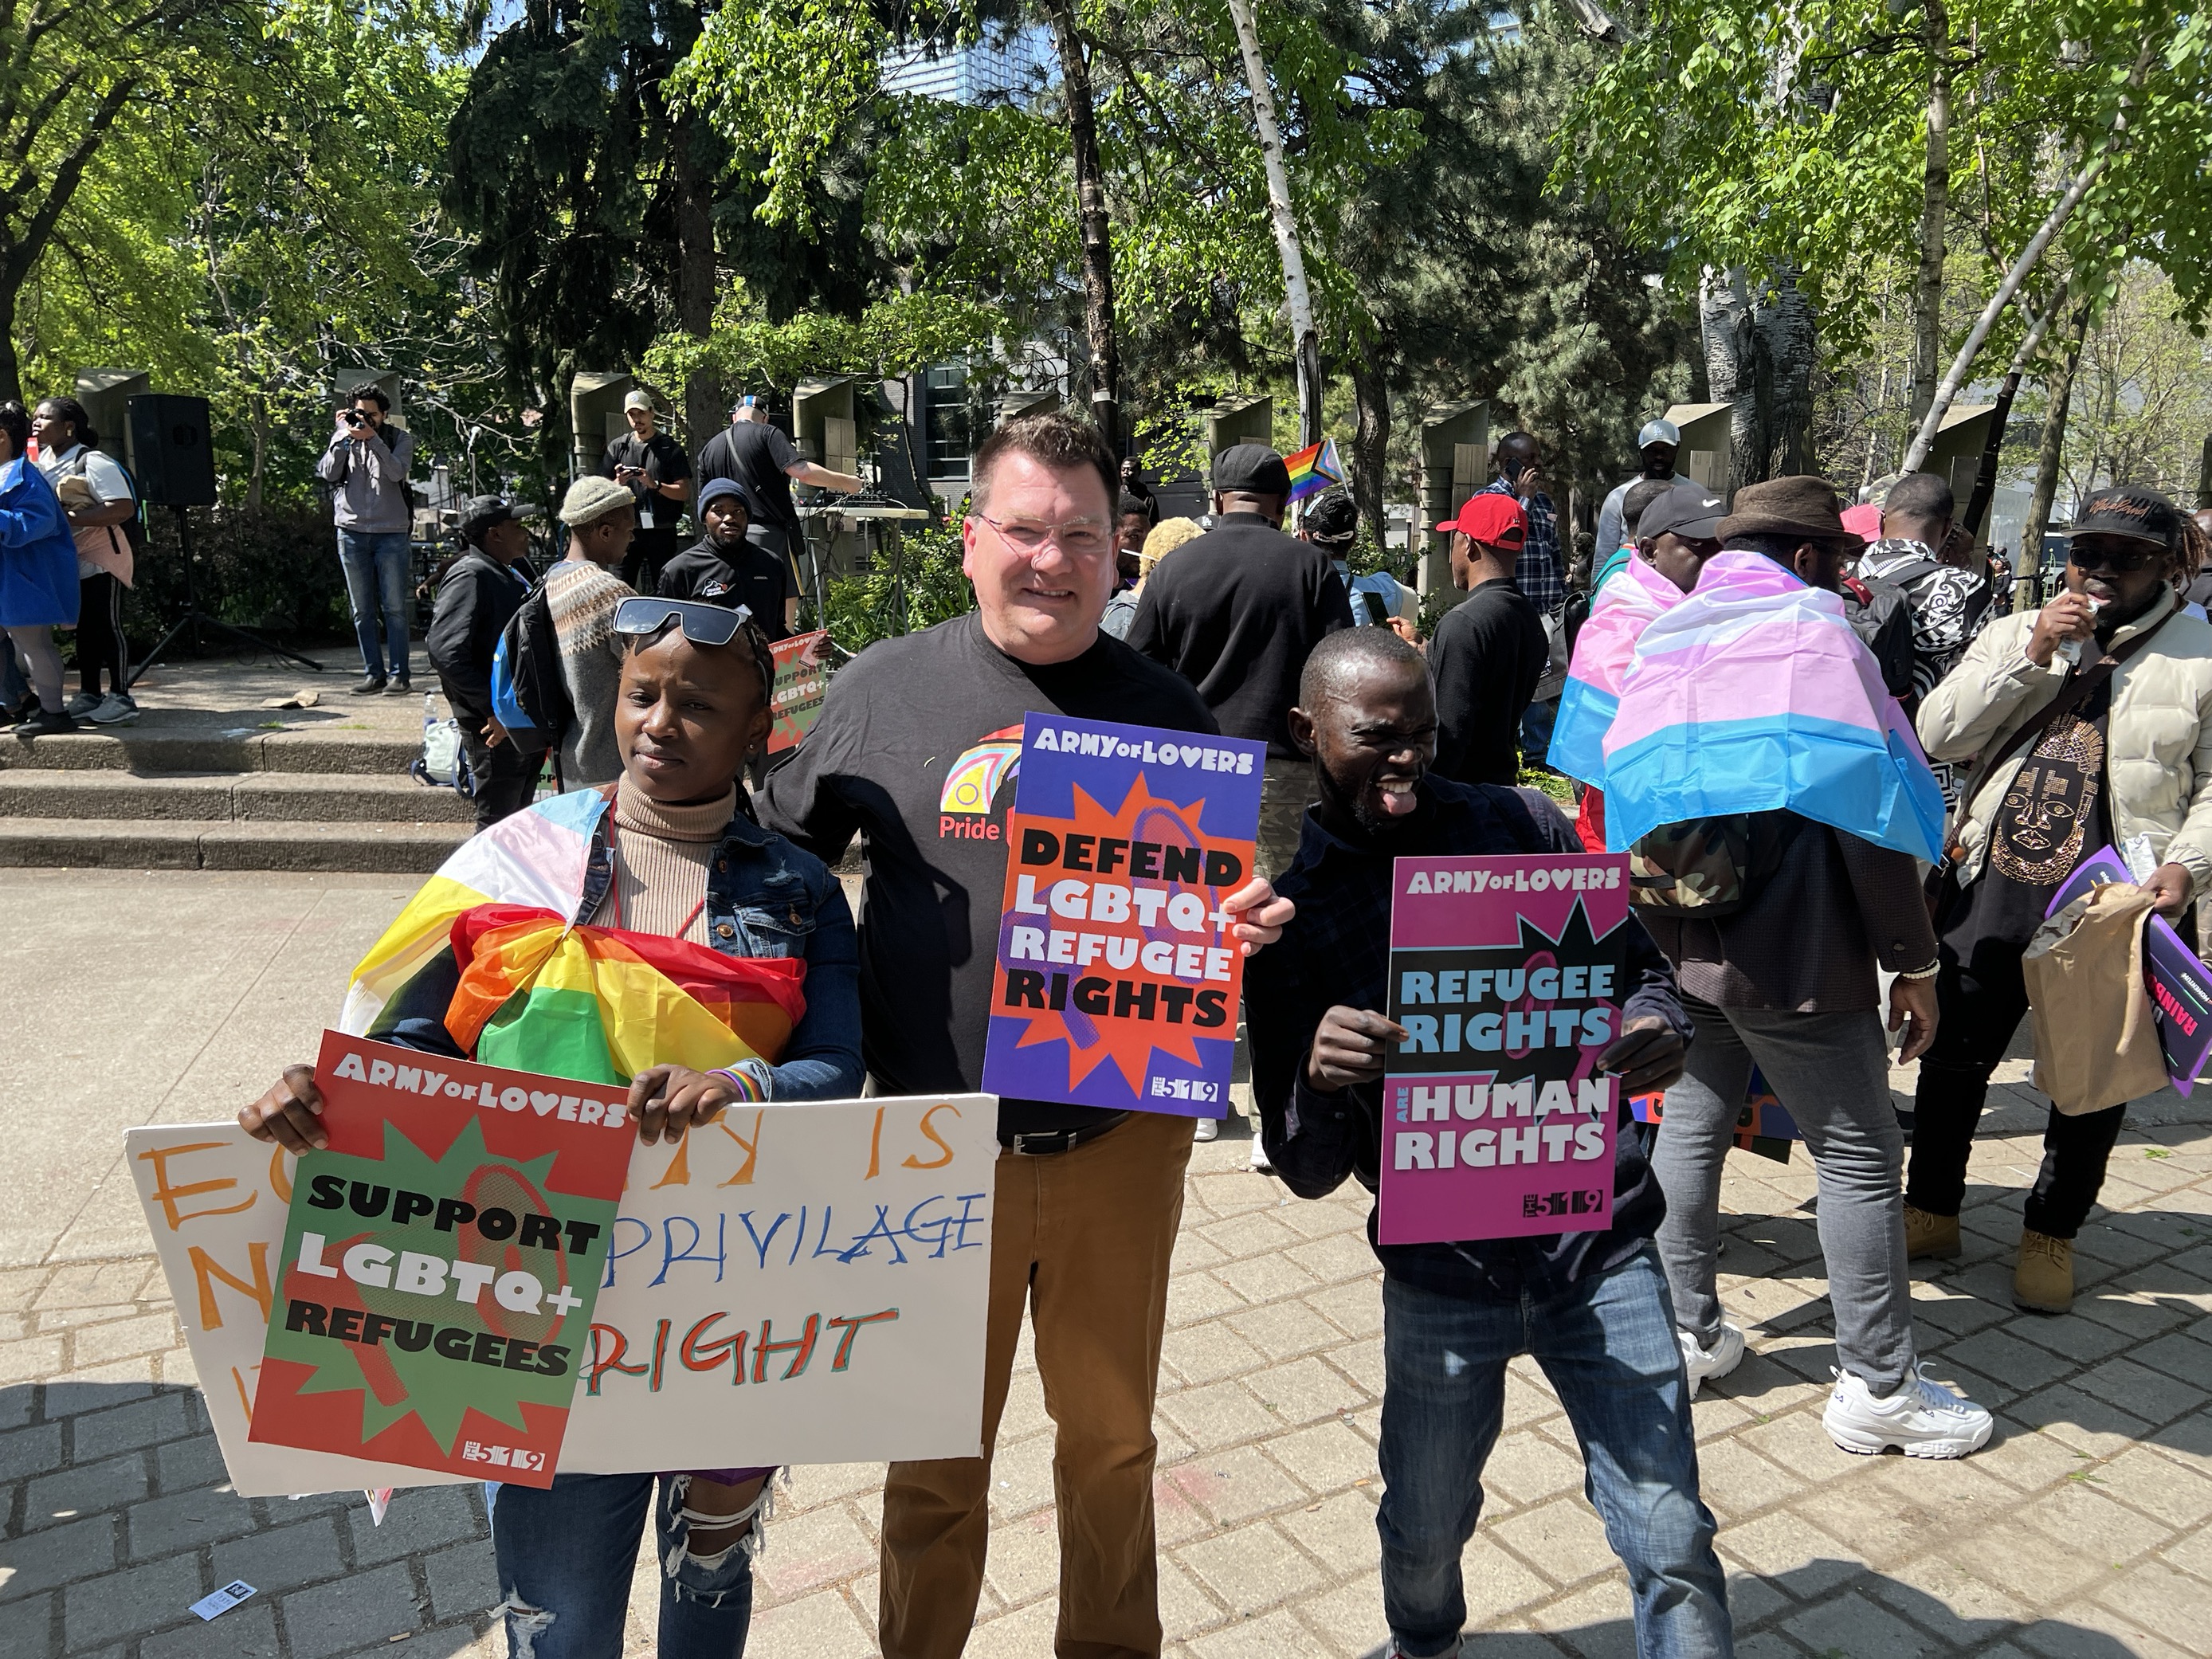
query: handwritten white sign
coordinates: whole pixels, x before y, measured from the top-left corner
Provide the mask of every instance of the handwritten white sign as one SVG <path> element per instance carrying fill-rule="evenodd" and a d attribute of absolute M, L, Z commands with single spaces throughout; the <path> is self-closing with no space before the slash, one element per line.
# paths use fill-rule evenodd
<path fill-rule="evenodd" d="M 635 1146 L 608 1266 L 559 1463 L 563 1472 L 612 1473 L 976 1455 L 979 1451 L 996 1114 L 994 1097 L 965 1095 L 748 1106 L 674 1146 Z M 246 1496 L 437 1484 L 462 1477 L 248 1441 L 247 1431 L 296 1160 L 229 1125 L 134 1129 L 125 1137 L 130 1164 L 234 1488 Z"/>

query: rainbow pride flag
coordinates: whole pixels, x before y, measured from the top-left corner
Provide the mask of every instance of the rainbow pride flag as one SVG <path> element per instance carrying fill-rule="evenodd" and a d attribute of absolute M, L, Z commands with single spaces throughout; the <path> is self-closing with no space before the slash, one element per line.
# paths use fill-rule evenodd
<path fill-rule="evenodd" d="M 1324 439 L 1285 459 L 1291 482 L 1289 502 L 1297 503 L 1343 482 L 1346 473 L 1333 439 Z"/>
<path fill-rule="evenodd" d="M 1723 552 L 1706 562 L 1694 592 L 1644 625 L 1620 684 L 1617 708 L 1602 739 L 1602 776 L 1608 846 L 1620 851 L 1659 825 L 1705 817 L 1784 808 L 1874 843 L 1933 861 L 1940 858 L 1944 801 L 1908 721 L 1887 690 L 1874 658 L 1850 627 L 1839 596 L 1808 586 L 1771 559 L 1752 552 Z"/>
<path fill-rule="evenodd" d="M 678 1063 L 700 1070 L 730 1067 L 744 1060 L 775 1061 L 804 1012 L 803 961 L 739 958 L 684 941 L 577 924 L 592 836 L 610 802 L 599 790 L 565 793 L 507 818 L 466 842 L 423 886 L 356 968 L 338 1024 L 349 1034 L 386 1039 L 406 1019 L 437 1018 L 461 1048 L 482 1063 L 603 1084 L 621 1084 L 653 1064 Z"/>
<path fill-rule="evenodd" d="M 1548 766 L 1586 783 L 1602 787 L 1604 779 L 1603 741 L 1618 710 L 1620 690 L 1638 641 L 1651 622 L 1684 600 L 1684 592 L 1642 560 L 1632 558 L 1600 588 L 1589 616 L 1578 633 L 1547 757 Z"/>

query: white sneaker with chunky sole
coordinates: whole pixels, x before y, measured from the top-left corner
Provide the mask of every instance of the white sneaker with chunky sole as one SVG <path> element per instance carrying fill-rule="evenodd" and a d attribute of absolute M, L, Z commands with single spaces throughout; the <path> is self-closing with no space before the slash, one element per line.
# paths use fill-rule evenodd
<path fill-rule="evenodd" d="M 1926 1378 L 1917 1366 L 1896 1393 L 1883 1399 L 1873 1396 L 1866 1383 L 1855 1375 L 1836 1370 L 1836 1382 L 1823 1415 L 1823 1425 L 1839 1449 L 1856 1454 L 1875 1455 L 1893 1446 L 1910 1457 L 1960 1458 L 1985 1445 L 1994 1429 L 1990 1413 L 1947 1388 Z"/>
<path fill-rule="evenodd" d="M 1741 1329 L 1724 1320 L 1711 1348 L 1701 1346 L 1689 1332 L 1677 1328 L 1677 1334 L 1683 1355 L 1691 1396 L 1694 1400 L 1703 1382 L 1724 1377 L 1739 1365 L 1746 1352 L 1746 1338 Z"/>

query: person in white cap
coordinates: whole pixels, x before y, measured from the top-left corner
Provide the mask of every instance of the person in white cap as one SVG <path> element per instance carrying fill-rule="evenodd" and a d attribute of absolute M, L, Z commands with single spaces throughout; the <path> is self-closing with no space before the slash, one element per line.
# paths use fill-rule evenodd
<path fill-rule="evenodd" d="M 1648 422 L 1638 433 L 1638 442 L 1643 467 L 1638 477 L 1623 482 L 1607 495 L 1599 514 L 1592 569 L 1601 568 L 1629 537 L 1630 527 L 1624 523 L 1624 502 L 1629 489 L 1645 479 L 1668 480 L 1680 485 L 1695 482 L 1674 470 L 1681 437 L 1678 426 L 1662 417 Z"/>
<path fill-rule="evenodd" d="M 627 488 L 636 509 L 636 526 L 621 571 L 623 580 L 639 592 L 653 592 L 662 568 L 678 549 L 678 521 L 690 497 L 692 471 L 689 456 L 672 434 L 656 430 L 656 415 L 651 395 L 635 388 L 625 397 L 623 410 L 630 430 L 606 446 L 598 473 Z"/>

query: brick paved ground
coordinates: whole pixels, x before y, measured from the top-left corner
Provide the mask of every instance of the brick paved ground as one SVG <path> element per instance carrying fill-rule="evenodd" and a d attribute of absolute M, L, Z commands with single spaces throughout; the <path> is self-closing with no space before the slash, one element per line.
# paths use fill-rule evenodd
<path fill-rule="evenodd" d="M 15 994 L 0 1088 L 13 1110 L 0 1242 L 0 1659 L 497 1653 L 484 1614 L 495 1599 L 478 1498 L 470 1488 L 402 1493 L 384 1528 L 372 1528 L 360 1498 L 243 1501 L 228 1495 L 119 1155 L 124 1127 L 220 1118 L 313 1043 L 351 963 L 416 884 L 409 878 L 180 875 L 0 872 L 0 947 Z M 1919 1278 L 1920 1333 L 1935 1368 L 1999 1412 L 1998 1441 L 1960 1465 L 1851 1458 L 1832 1449 L 1817 1426 L 1830 1357 L 1807 1164 L 1730 1158 L 1723 1292 L 1752 1334 L 1753 1358 L 1697 1405 L 1706 1496 L 1718 1515 L 1747 1656 L 1989 1652 L 2013 1659 L 2150 1659 L 2212 1650 L 2212 1095 L 2160 1097 L 2132 1112 L 2100 1209 L 2081 1241 L 2084 1295 L 2065 1319 L 2015 1315 L 2006 1295 L 2021 1192 L 2038 1158 L 2041 1114 L 2006 1088 L 1976 1150 L 1967 1259 Z M 1160 1414 L 1163 1605 L 1175 1653 L 1189 1659 L 1364 1654 L 1382 1641 L 1372 1511 L 1380 1346 L 1376 1277 L 1359 1231 L 1363 1203 L 1290 1201 L 1227 1140 L 1197 1150 L 1175 1285 Z M 1467 1561 L 1478 1652 L 1508 1659 L 1630 1650 L 1623 1583 L 1583 1500 L 1573 1442 L 1539 1377 L 1527 1370 L 1510 1388 L 1508 1430 L 1490 1468 L 1490 1504 Z M 870 1651 L 878 1469 L 804 1469 L 771 1528 L 754 1653 L 768 1659 L 830 1659 Z M 1008 1407 L 979 1656 L 1048 1654 L 1054 1568 L 1048 1428 L 1033 1372 L 1024 1370 Z M 204 1627 L 185 1604 L 240 1575 L 263 1594 Z M 647 1625 L 634 1619 L 632 1655 L 651 1653 Z M 149 923 L 190 951 L 153 951 Z"/>
<path fill-rule="evenodd" d="M 2036 1158 L 2039 1118 L 2008 1089 L 1976 1151 L 1967 1256 L 1916 1285 L 1923 1343 L 1936 1369 L 1999 1412 L 1996 1443 L 1963 1464 L 1850 1458 L 1830 1447 L 1817 1424 L 1831 1352 L 1806 1165 L 1731 1158 L 1724 1295 L 1753 1333 L 1753 1357 L 1696 1407 L 1706 1497 L 1721 1518 L 1741 1652 L 1753 1656 L 1992 1653 L 2011 1659 L 2159 1659 L 2206 1651 L 2212 1625 L 2212 1110 L 2166 1095 L 2136 1112 L 2115 1157 L 2106 1203 L 2081 1241 L 2084 1292 L 2070 1317 L 2028 1319 L 2006 1299 L 2021 1190 Z M 471 1488 L 403 1493 L 380 1529 L 358 1498 L 245 1501 L 229 1494 L 151 1258 L 137 1255 L 0 1272 L 0 1480 L 9 1482 L 0 1552 L 0 1659 L 500 1653 L 484 1614 L 495 1597 L 479 1498 Z M 1377 1288 L 1356 1200 L 1304 1204 L 1243 1168 L 1241 1142 L 1198 1149 L 1174 1285 L 1160 1412 L 1162 1600 L 1172 1652 L 1195 1659 L 1371 1653 L 1382 1639 L 1373 1521 L 1381 1357 Z M 1512 1380 L 1483 1524 L 1466 1556 L 1476 1653 L 1608 1655 L 1632 1651 L 1624 1583 L 1588 1505 L 1572 1438 L 1539 1375 L 1524 1364 Z M 878 1468 L 802 1469 L 770 1530 L 753 1652 L 820 1659 L 871 1653 Z M 1048 1420 L 1026 1355 L 1006 1419 L 984 1614 L 969 1651 L 979 1657 L 1048 1654 L 1055 1566 Z M 188 1601 L 237 1576 L 263 1594 L 209 1626 L 185 1613 Z M 631 1654 L 651 1653 L 647 1624 L 634 1616 Z M 638 1606 L 652 1593 L 651 1563 L 641 1562 Z"/>

